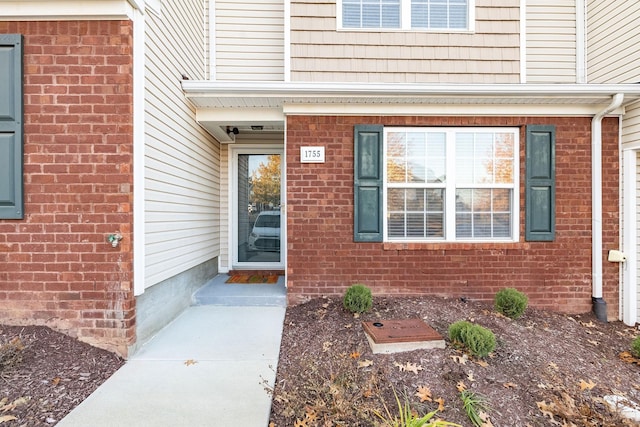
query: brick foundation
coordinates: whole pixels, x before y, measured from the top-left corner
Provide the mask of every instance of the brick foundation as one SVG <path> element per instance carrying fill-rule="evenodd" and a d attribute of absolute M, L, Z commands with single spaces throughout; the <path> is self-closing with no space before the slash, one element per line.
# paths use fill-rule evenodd
<path fill-rule="evenodd" d="M 77 337 L 84 341 L 125 355 L 127 346 L 134 340 L 134 301 L 132 289 L 132 140 L 132 23 L 128 21 L 58 21 L 52 22 L 0 22 L 0 33 L 24 34 L 24 176 L 25 218 L 21 220 L 0 220 L 0 261 L 3 266 L 0 276 L 0 322 L 15 324 L 43 324 Z M 118 231 L 124 238 L 116 249 L 107 242 L 107 236 Z"/>
<path fill-rule="evenodd" d="M 341 295 L 350 284 L 362 283 L 372 288 L 374 294 L 397 295 L 436 295 L 484 300 L 492 300 L 496 292 L 503 287 L 515 287 L 530 296 L 530 306 L 568 313 L 591 311 L 591 119 L 582 117 L 563 118 L 489 117 L 376 117 L 290 116 L 287 120 L 287 209 L 288 261 L 287 274 L 289 302 L 295 304 L 310 298 L 325 295 Z M 426 244 L 354 243 L 353 238 L 353 127 L 357 124 L 381 124 L 388 126 L 520 126 L 520 242 L 507 244 L 433 243 Z M 556 151 L 556 239 L 552 242 L 524 242 L 524 218 L 525 128 L 527 124 L 555 125 L 557 130 Z M 618 317 L 618 265 L 606 262 L 606 251 L 619 245 L 619 185 L 618 128 L 616 119 L 604 119 L 603 124 L 603 279 L 604 297 L 608 304 L 608 317 L 613 319 Z M 300 146 L 325 145 L 326 161 L 321 164 L 301 164 L 299 160 Z"/>

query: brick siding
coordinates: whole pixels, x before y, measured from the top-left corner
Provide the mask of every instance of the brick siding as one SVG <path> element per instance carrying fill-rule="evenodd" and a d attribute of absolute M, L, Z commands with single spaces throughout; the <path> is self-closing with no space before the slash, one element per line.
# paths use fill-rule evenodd
<path fill-rule="evenodd" d="M 455 117 L 368 117 L 290 116 L 287 120 L 287 176 L 288 294 L 290 303 L 295 304 L 312 297 L 327 295 L 342 295 L 347 287 L 355 283 L 363 283 L 379 295 L 415 295 L 424 294 L 492 301 L 496 292 L 503 287 L 515 287 L 530 296 L 530 306 L 568 313 L 591 311 L 591 122 L 591 118 Z M 425 244 L 359 243 L 353 242 L 353 127 L 357 124 L 382 124 L 386 126 L 520 126 L 520 242 L 506 244 L 435 243 Z M 555 125 L 557 130 L 556 151 L 556 238 L 554 242 L 524 242 L 524 165 L 525 128 L 528 124 Z M 618 264 L 606 262 L 606 251 L 619 245 L 619 191 L 618 128 L 616 119 L 604 119 L 603 124 L 603 285 L 609 318 L 618 318 Z M 327 159 L 324 164 L 300 164 L 300 146 L 324 145 Z"/>
<path fill-rule="evenodd" d="M 127 346 L 134 340 L 134 302 L 132 286 L 132 25 L 130 21 L 62 21 L 58 22 L 0 22 L 0 33 L 24 34 L 24 106 L 25 110 L 24 169 L 25 220 L 0 220 L 0 307 L 0 323 L 25 324 L 44 324 L 96 345 L 125 355 Z M 117 249 L 107 242 L 107 236 L 118 231 L 124 238 Z"/>

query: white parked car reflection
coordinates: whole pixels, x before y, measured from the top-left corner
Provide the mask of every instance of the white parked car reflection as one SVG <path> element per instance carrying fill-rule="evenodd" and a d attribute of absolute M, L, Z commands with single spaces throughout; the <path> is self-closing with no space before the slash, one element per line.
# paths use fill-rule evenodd
<path fill-rule="evenodd" d="M 249 250 L 254 251 L 280 251 L 280 234 L 281 228 L 280 219 L 281 221 L 280 211 L 274 211 L 266 211 L 260 212 L 254 224 L 252 231 L 249 236 L 248 243 Z"/>

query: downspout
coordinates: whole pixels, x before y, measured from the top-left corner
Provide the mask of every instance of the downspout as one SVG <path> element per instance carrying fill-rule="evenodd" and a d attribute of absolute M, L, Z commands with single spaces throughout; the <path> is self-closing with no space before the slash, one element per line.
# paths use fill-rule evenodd
<path fill-rule="evenodd" d="M 603 264 L 602 257 L 603 253 L 602 234 L 602 120 L 605 116 L 621 106 L 625 94 L 619 93 L 614 95 L 611 102 L 608 106 L 593 117 L 591 126 L 592 158 L 592 296 L 593 310 L 599 321 L 607 322 L 607 316 L 606 303 L 603 298 Z"/>

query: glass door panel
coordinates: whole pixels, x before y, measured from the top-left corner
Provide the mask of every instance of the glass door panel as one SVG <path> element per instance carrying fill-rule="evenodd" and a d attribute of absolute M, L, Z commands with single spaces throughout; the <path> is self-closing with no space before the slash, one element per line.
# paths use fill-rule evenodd
<path fill-rule="evenodd" d="M 282 237 L 281 228 L 281 154 L 238 154 L 237 163 L 237 210 L 236 214 L 237 226 L 236 244 L 237 244 L 237 263 L 257 264 L 268 263 L 281 264 L 281 241 Z"/>

